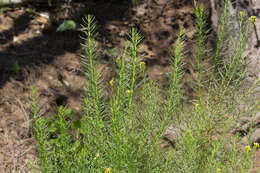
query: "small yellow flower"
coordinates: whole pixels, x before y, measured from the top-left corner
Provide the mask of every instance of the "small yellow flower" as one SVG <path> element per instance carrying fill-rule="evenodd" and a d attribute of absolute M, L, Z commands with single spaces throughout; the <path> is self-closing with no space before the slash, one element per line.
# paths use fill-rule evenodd
<path fill-rule="evenodd" d="M 239 15 L 240 13 L 240 17 L 243 17 L 244 16 L 244 12 L 242 11 L 240 11 Z"/>
<path fill-rule="evenodd" d="M 126 92 L 127 96 L 130 96 L 131 92 L 132 91 L 128 90 Z"/>
<path fill-rule="evenodd" d="M 144 73 L 145 72 L 146 64 L 145 62 L 140 62 L 140 65 L 139 63 L 141 71 Z"/>
<path fill-rule="evenodd" d="M 252 16 L 249 18 L 249 22 L 253 24 L 257 23 L 256 22 L 256 18 L 257 20 L 256 16 Z"/>
<path fill-rule="evenodd" d="M 112 169 L 110 168 L 106 168 L 105 171 L 105 173 L 112 173 Z"/>
<path fill-rule="evenodd" d="M 217 173 L 221 173 L 222 169 L 218 168 L 216 170 Z"/>
<path fill-rule="evenodd" d="M 259 143 L 254 143 L 254 147 L 255 149 L 260 148 L 260 147 Z"/>
<path fill-rule="evenodd" d="M 195 111 L 198 112 L 199 108 L 199 104 L 195 104 Z"/>
<path fill-rule="evenodd" d="M 111 87 L 115 86 L 114 85 L 114 80 L 113 79 L 109 81 L 111 82 L 109 82 Z"/>
<path fill-rule="evenodd" d="M 248 145 L 249 146 L 245 146 L 245 150 L 247 153 L 251 151 L 251 147 Z"/>
<path fill-rule="evenodd" d="M 117 57 L 116 62 L 117 66 L 120 67 L 121 65 L 121 61 L 120 57 Z"/>

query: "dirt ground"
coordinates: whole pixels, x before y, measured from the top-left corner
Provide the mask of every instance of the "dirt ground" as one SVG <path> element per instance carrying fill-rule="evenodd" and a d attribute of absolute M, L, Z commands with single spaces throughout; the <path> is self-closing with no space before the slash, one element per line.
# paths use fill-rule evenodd
<path fill-rule="evenodd" d="M 81 99 L 83 95 L 84 81 L 85 79 L 80 66 L 80 55 L 82 51 L 80 46 L 82 33 L 78 30 L 72 31 L 56 32 L 56 28 L 65 19 L 72 19 L 76 21 L 79 29 L 82 17 L 86 14 L 86 4 L 80 2 L 62 6 L 57 14 L 57 9 L 42 5 L 23 7 L 19 7 L 8 10 L 0 15 L 0 172 L 6 173 L 11 172 L 30 172 L 29 165 L 37 160 L 35 149 L 35 141 L 32 135 L 31 98 L 31 87 L 35 85 L 38 95 L 38 101 L 41 108 L 41 114 L 45 116 L 52 116 L 55 112 L 58 105 L 67 105 L 72 108 L 75 113 L 80 115 L 81 111 Z M 194 37 L 195 37 L 195 20 L 192 1 L 188 0 L 176 0 L 172 1 L 162 0 L 140 0 L 138 6 L 133 8 L 129 2 L 125 1 L 100 0 L 95 1 L 90 11 L 96 17 L 98 24 L 98 34 L 97 39 L 101 53 L 98 59 L 100 63 L 100 67 L 104 68 L 103 74 L 106 83 L 114 76 L 114 61 L 117 55 L 109 53 L 114 48 L 123 46 L 127 34 L 132 26 L 139 29 L 144 38 L 143 44 L 141 48 L 142 58 L 148 65 L 147 71 L 150 77 L 159 83 L 167 83 L 167 79 L 165 75 L 169 70 L 169 49 L 173 46 L 180 28 L 185 28 L 187 40 L 192 40 L 186 43 L 187 47 L 187 61 L 185 66 L 184 87 L 187 91 L 186 98 L 187 100 L 195 98 L 196 94 L 192 89 L 196 80 L 196 75 L 192 66 L 194 60 L 191 55 Z M 207 9 L 211 8 L 208 0 L 202 1 Z M 35 8 L 37 13 L 35 13 L 27 9 L 28 7 Z M 210 10 L 207 11 L 207 15 L 210 16 Z M 207 44 L 211 44 L 210 40 L 207 40 Z"/>

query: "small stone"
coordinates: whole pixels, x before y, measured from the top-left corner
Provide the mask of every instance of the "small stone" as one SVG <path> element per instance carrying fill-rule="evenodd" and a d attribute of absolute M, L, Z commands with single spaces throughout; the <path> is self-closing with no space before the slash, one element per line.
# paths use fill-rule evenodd
<path fill-rule="evenodd" d="M 250 123 L 246 123 L 248 124 L 244 124 L 241 128 L 242 131 L 247 132 L 249 131 L 250 127 Z"/>
<path fill-rule="evenodd" d="M 240 125 L 243 125 L 250 122 L 250 118 L 248 117 L 242 117 L 242 119 L 241 117 L 239 121 Z"/>
<path fill-rule="evenodd" d="M 69 82 L 65 80 L 63 80 L 64 85 L 68 87 L 69 87 Z"/>
<path fill-rule="evenodd" d="M 43 17 L 39 17 L 35 19 L 36 22 L 40 24 L 47 24 L 49 22 L 49 18 Z"/>
<path fill-rule="evenodd" d="M 46 18 L 46 19 L 50 19 L 50 14 L 46 12 L 43 12 L 39 13 L 40 16 Z"/>
<path fill-rule="evenodd" d="M 122 23 L 125 25 L 128 25 L 129 23 L 130 22 L 126 21 Z"/>
<path fill-rule="evenodd" d="M 175 145 L 181 134 L 181 130 L 175 126 L 174 125 L 170 125 L 172 126 L 167 127 L 164 133 L 163 134 L 163 138 L 168 141 L 173 145 Z"/>
<path fill-rule="evenodd" d="M 54 79 L 53 76 L 49 75 L 48 76 L 47 78 L 50 80 L 53 80 Z"/>
<path fill-rule="evenodd" d="M 126 32 L 122 30 L 121 30 L 119 34 L 119 36 L 124 37 L 126 34 Z"/>
<path fill-rule="evenodd" d="M 260 111 L 256 116 L 253 121 L 254 127 L 259 125 L 260 123 Z"/>
<path fill-rule="evenodd" d="M 139 15 L 139 17 L 144 15 L 145 14 L 147 10 L 146 11 L 147 5 L 148 4 L 144 4 L 142 5 L 138 7 L 137 6 L 137 10 L 136 13 L 138 17 Z"/>
<path fill-rule="evenodd" d="M 242 137 L 243 136 L 247 135 L 251 126 L 250 120 L 251 121 L 250 117 L 243 117 L 239 119 L 239 121 L 236 126 L 235 129 L 232 130 L 232 133 L 235 134 L 239 133 Z"/>
<path fill-rule="evenodd" d="M 40 30 L 36 30 L 35 34 L 36 33 L 38 35 L 42 34 L 41 33 L 41 31 Z"/>
<path fill-rule="evenodd" d="M 19 38 L 15 36 L 13 38 L 13 42 L 16 43 L 19 41 Z"/>
<path fill-rule="evenodd" d="M 254 130 L 252 134 L 252 138 L 251 136 L 252 140 L 252 143 L 256 143 L 260 144 L 260 128 L 259 128 L 255 130 Z"/>

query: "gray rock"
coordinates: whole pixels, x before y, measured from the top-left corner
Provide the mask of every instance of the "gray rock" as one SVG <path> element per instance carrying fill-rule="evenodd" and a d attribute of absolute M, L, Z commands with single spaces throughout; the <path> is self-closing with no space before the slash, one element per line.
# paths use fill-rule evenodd
<path fill-rule="evenodd" d="M 245 6 L 241 7 L 240 3 L 237 3 L 237 1 L 241 1 L 239 0 L 238 0 L 234 3 L 230 4 L 227 9 L 227 10 L 229 17 L 227 22 L 227 26 L 225 30 L 225 31 L 229 37 L 226 37 L 225 43 L 224 48 L 225 46 L 226 51 L 230 52 L 234 52 L 235 48 L 234 48 L 232 40 L 229 38 L 231 38 L 235 41 L 239 41 L 239 28 L 240 30 L 239 23 L 239 12 L 242 11 L 246 12 L 248 6 Z M 219 23 L 220 25 L 221 18 L 223 14 L 223 10 L 224 4 L 225 1 L 221 0 L 210 0 L 211 2 L 212 14 L 211 18 L 213 29 L 216 31 L 218 31 Z M 245 13 L 246 15 L 248 14 L 246 13 Z"/>
<path fill-rule="evenodd" d="M 242 126 L 250 122 L 251 118 L 249 117 L 243 117 L 241 118 L 240 118 L 239 122 L 241 126 L 242 124 Z"/>
<path fill-rule="evenodd" d="M 259 126 L 260 126 L 260 112 L 254 117 L 253 122 L 253 124 L 254 128 Z M 259 127 L 259 128 L 260 128 L 260 127 Z"/>
<path fill-rule="evenodd" d="M 188 126 L 188 124 L 184 122 L 181 122 L 183 123 L 176 125 L 178 124 L 172 124 L 167 127 L 164 132 L 162 136 L 163 136 L 163 139 L 167 141 L 173 146 L 175 146 L 175 145 L 180 138 L 182 134 L 182 132 L 186 130 Z"/>
<path fill-rule="evenodd" d="M 254 130 L 251 137 L 252 141 L 252 143 L 256 143 L 260 144 L 260 128 L 258 128 Z"/>
<path fill-rule="evenodd" d="M 174 146 L 179 138 L 181 134 L 181 132 L 180 128 L 179 128 L 174 125 L 170 125 L 172 126 L 167 127 L 164 133 L 163 134 L 163 139 L 169 142 Z"/>
<path fill-rule="evenodd" d="M 232 130 L 232 133 L 235 134 L 239 133 L 242 136 L 244 136 L 248 134 L 251 127 L 252 128 L 254 132 L 254 130 L 260 128 L 260 111 L 256 116 L 252 118 L 248 117 L 244 117 L 240 118 L 239 122 L 234 130 Z"/>
<path fill-rule="evenodd" d="M 251 123 L 249 122 L 251 122 L 251 118 L 249 117 L 243 117 L 239 119 L 238 123 L 234 129 L 232 131 L 233 134 L 237 134 L 237 133 L 241 135 L 239 136 L 244 136 L 248 134 Z"/>
<path fill-rule="evenodd" d="M 143 5 L 138 6 L 136 12 L 137 16 L 139 17 L 145 15 L 147 12 L 147 4 L 143 4 Z"/>
<path fill-rule="evenodd" d="M 259 14 L 256 13 L 260 6 L 260 0 L 232 0 L 231 6 L 229 4 L 228 10 L 229 18 L 227 22 L 227 28 L 225 29 L 227 36 L 225 42 L 224 48 L 223 52 L 235 52 L 235 47 L 233 46 L 233 42 L 239 42 L 239 15 L 240 11 L 244 11 L 245 19 L 248 19 L 252 14 L 257 15 L 258 19 L 255 25 L 252 29 L 249 34 L 249 38 L 247 42 L 246 49 L 243 55 L 243 57 L 249 56 L 248 57 L 247 79 L 252 82 L 256 81 L 260 76 L 260 57 L 259 59 L 260 50 L 258 47 L 260 46 L 260 42 L 257 37 L 260 32 L 260 25 Z M 218 31 L 218 27 L 220 22 L 221 15 L 223 14 L 222 9 L 223 11 L 224 0 L 210 0 L 212 13 L 211 17 L 212 25 L 214 31 Z M 247 23 L 245 21 L 245 26 Z"/>

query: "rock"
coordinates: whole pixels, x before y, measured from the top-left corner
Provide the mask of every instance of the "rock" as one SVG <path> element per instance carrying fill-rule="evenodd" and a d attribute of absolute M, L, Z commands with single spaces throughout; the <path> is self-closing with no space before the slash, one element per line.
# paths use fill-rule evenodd
<path fill-rule="evenodd" d="M 239 119 L 239 121 L 234 130 L 232 130 L 233 135 L 234 134 L 238 134 L 237 133 L 241 136 L 243 136 L 247 135 L 250 127 L 251 118 L 249 117 L 243 117 Z"/>
<path fill-rule="evenodd" d="M 252 141 L 252 143 L 256 143 L 260 144 L 260 128 L 258 128 L 254 130 L 251 137 Z"/>
<path fill-rule="evenodd" d="M 241 126 L 240 130 L 246 133 L 248 133 L 250 129 L 250 127 L 252 127 L 250 123 L 246 123 L 248 124 L 243 124 L 245 125 Z"/>
<path fill-rule="evenodd" d="M 138 6 L 136 10 L 136 15 L 139 17 L 145 15 L 147 12 L 147 4 L 143 4 L 143 5 Z"/>
<path fill-rule="evenodd" d="M 240 118 L 238 123 L 235 129 L 236 130 L 231 131 L 234 133 L 239 133 L 237 132 L 242 133 L 240 132 L 244 133 L 248 133 L 251 127 L 254 129 L 259 128 L 260 128 L 260 111 L 256 116 L 252 118 L 253 117 L 244 117 Z"/>
<path fill-rule="evenodd" d="M 123 37 L 128 34 L 123 30 L 121 30 L 119 34 L 120 37 Z"/>
<path fill-rule="evenodd" d="M 240 118 L 239 123 L 240 121 L 240 125 L 244 125 L 250 122 L 250 117 L 244 117 Z"/>
<path fill-rule="evenodd" d="M 253 14 L 259 17 L 256 10 L 260 8 L 260 1 L 258 0 L 254 1 L 250 0 L 238 0 L 234 1 L 232 0 L 227 10 L 230 17 L 228 18 L 227 25 L 225 29 L 226 35 L 223 47 L 226 48 L 221 51 L 230 52 L 235 52 L 235 47 L 232 43 L 239 42 L 239 38 L 240 34 L 239 29 L 242 27 L 239 27 L 239 14 L 243 10 L 245 19 L 247 19 Z M 260 41 L 258 40 L 257 33 L 259 36 L 260 28 L 260 21 L 259 18 L 256 22 L 254 27 L 249 32 L 249 37 L 246 44 L 246 49 L 242 56 L 244 57 L 248 56 L 247 79 L 252 82 L 260 77 L 260 65 L 259 67 L 260 62 L 259 55 L 260 51 L 259 46 Z M 212 27 L 214 31 L 218 31 L 218 27 L 223 13 L 224 0 L 210 0 L 212 13 L 211 17 Z M 246 26 L 248 22 L 244 22 L 244 26 Z"/>
<path fill-rule="evenodd" d="M 256 116 L 255 118 L 254 116 L 253 123 L 254 128 L 259 126 L 260 126 L 260 111 Z M 259 128 L 260 128 L 260 127 L 259 127 Z"/>
<path fill-rule="evenodd" d="M 172 146 L 176 146 L 175 145 L 181 134 L 181 132 L 180 127 L 179 129 L 176 125 L 172 125 L 168 127 L 167 127 L 164 133 L 163 134 L 163 139 L 171 143 Z"/>

